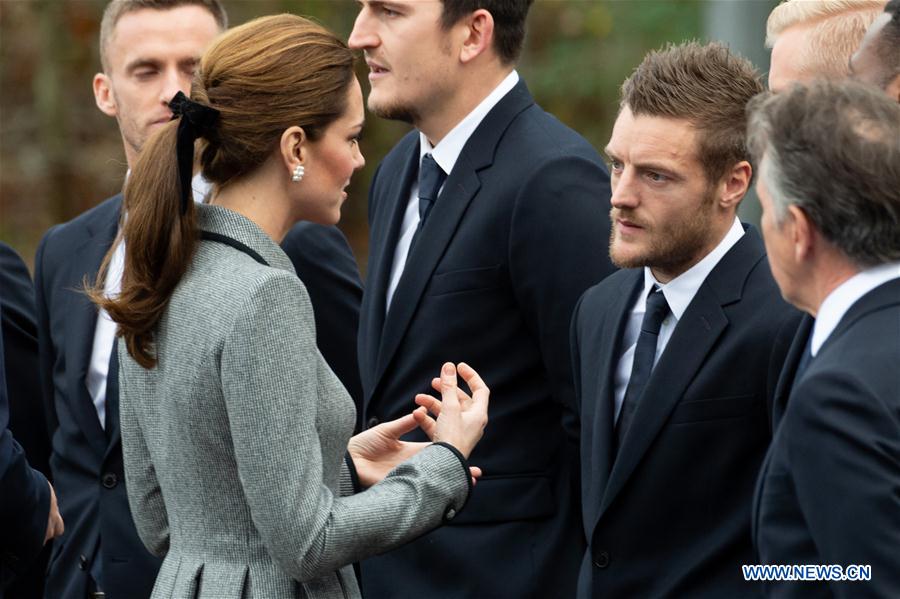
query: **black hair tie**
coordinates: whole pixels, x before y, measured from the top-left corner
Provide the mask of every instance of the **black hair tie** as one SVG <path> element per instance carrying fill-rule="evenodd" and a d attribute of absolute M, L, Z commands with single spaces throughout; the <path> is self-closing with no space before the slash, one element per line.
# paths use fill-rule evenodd
<path fill-rule="evenodd" d="M 177 133 L 176 151 L 181 189 L 181 214 L 185 213 L 192 198 L 192 191 L 191 182 L 193 174 L 194 152 L 194 142 L 200 137 L 205 135 L 216 123 L 220 113 L 217 109 L 197 103 L 188 98 L 183 92 L 179 91 L 170 102 L 169 106 L 173 113 L 173 120 L 180 117 Z"/>

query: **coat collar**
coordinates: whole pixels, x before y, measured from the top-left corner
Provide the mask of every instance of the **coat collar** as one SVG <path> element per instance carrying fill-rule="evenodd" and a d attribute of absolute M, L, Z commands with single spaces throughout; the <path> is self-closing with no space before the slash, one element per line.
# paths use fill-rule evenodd
<path fill-rule="evenodd" d="M 203 204 L 197 204 L 198 227 L 202 230 L 229 237 L 245 245 L 257 253 L 272 267 L 296 274 L 292 263 L 281 247 L 264 232 L 256 223 L 232 210 L 219 206 Z"/>

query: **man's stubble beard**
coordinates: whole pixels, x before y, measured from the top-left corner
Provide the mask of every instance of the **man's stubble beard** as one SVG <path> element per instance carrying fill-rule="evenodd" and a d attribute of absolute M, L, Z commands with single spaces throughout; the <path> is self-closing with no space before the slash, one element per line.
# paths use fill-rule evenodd
<path fill-rule="evenodd" d="M 649 267 L 662 272 L 680 274 L 685 271 L 698 260 L 698 254 L 707 246 L 712 219 L 711 205 L 715 200 L 712 190 L 708 190 L 703 201 L 690 219 L 685 219 L 670 227 L 663 230 L 664 235 L 653 238 L 647 250 L 638 255 L 616 255 L 615 248 L 616 229 L 613 221 L 609 243 L 609 256 L 614 265 L 620 268 L 634 268 Z M 620 216 L 630 214 L 621 210 L 616 214 Z"/>

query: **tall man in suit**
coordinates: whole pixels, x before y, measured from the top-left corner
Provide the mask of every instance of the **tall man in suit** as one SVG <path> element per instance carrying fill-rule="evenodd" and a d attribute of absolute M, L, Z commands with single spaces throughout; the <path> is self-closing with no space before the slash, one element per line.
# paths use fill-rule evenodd
<path fill-rule="evenodd" d="M 362 588 L 367 597 L 571 597 L 583 543 L 577 516 L 577 428 L 566 330 L 575 301 L 582 291 L 614 270 L 604 251 L 608 232 L 608 177 L 598 154 L 579 136 L 537 106 L 513 67 L 521 49 L 529 0 L 446 0 L 439 2 L 364 0 L 348 44 L 365 52 L 371 90 L 367 103 L 374 114 L 411 123 L 416 127 L 383 160 L 370 187 L 370 267 L 360 320 L 359 354 L 366 422 L 370 426 L 408 412 L 415 393 L 428 391 L 435 364 L 464 359 L 477 367 L 492 390 L 491 423 L 471 459 L 485 472 L 467 507 L 450 524 L 405 547 L 362 563 Z"/>
<path fill-rule="evenodd" d="M 58 510 L 55 494 L 44 475 L 30 466 L 22 449 L 8 429 L 9 416 L 5 359 L 3 336 L 0 336 L 0 599 L 4 596 L 4 592 L 20 572 L 27 570 L 30 561 L 37 556 L 46 542 L 62 533 L 64 526 Z M 0 301 L 0 320 L 4 317 L 3 305 Z M 6 294 L 2 289 L 0 295 Z"/>
<path fill-rule="evenodd" d="M 849 67 L 851 77 L 861 82 L 877 86 L 896 101 L 900 103 L 900 0 L 890 0 L 883 11 L 870 26 L 858 49 L 851 57 Z"/>
<path fill-rule="evenodd" d="M 46 588 L 47 597 L 83 597 L 90 593 L 105 592 L 108 598 L 149 596 L 160 563 L 142 547 L 133 525 L 124 485 L 117 413 L 117 378 L 108 374 L 115 369 L 113 346 L 115 327 L 105 314 L 98 318 L 97 311 L 81 290 L 85 277 L 93 280 L 118 231 L 122 200 L 121 193 L 67 223 L 52 228 L 43 238 L 36 257 L 36 278 L 42 381 L 53 436 L 52 473 L 68 528 L 64 537 L 54 545 Z M 115 0 L 107 6 L 101 28 L 101 56 L 104 70 L 94 78 L 95 99 L 100 110 L 117 119 L 129 166 L 134 165 L 146 140 L 158 126 L 172 118 L 167 104 L 178 91 L 189 92 L 193 70 L 206 46 L 226 27 L 226 16 L 218 0 Z M 361 293 L 358 271 L 345 238 L 337 229 L 302 223 L 285 238 L 285 248 L 308 287 L 315 308 L 321 351 L 350 391 L 360 394 L 355 356 L 356 321 Z M 106 285 L 111 292 L 118 286 L 125 246 L 119 244 Z"/>
<path fill-rule="evenodd" d="M 770 89 L 777 92 L 785 89 L 793 83 L 805 83 L 817 78 L 842 79 L 848 75 L 848 60 L 858 47 L 868 27 L 878 17 L 886 0 L 786 0 L 773 9 L 767 20 L 766 45 L 772 49 L 768 80 Z"/>
<path fill-rule="evenodd" d="M 612 198 L 610 252 L 613 262 L 623 269 L 586 292 L 574 312 L 571 337 L 576 390 L 581 410 L 582 523 L 590 546 L 581 563 L 578 597 L 738 597 L 755 595 L 756 589 L 742 579 L 740 565 L 752 559 L 749 512 L 753 483 L 770 438 L 769 404 L 785 351 L 800 315 L 782 301 L 768 268 L 762 241 L 755 229 L 738 221 L 736 211 L 753 175 L 745 148 L 745 105 L 762 87 L 752 65 L 720 45 L 689 43 L 650 53 L 623 85 L 620 111 L 606 149 L 611 171 Z"/>
<path fill-rule="evenodd" d="M 0 317 L 0 330 L 5 352 L 0 368 L 5 368 L 9 418 L 8 427 L 25 454 L 31 467 L 49 478 L 50 439 L 48 435 L 40 385 L 37 332 L 33 283 L 27 267 L 18 254 L 7 244 L 0 242 Z M 40 597 L 43 592 L 44 577 L 50 548 L 46 547 L 25 569 L 20 567 L 14 583 L 6 589 L 6 597 Z"/>
<path fill-rule="evenodd" d="M 749 123 L 753 154 L 760 167 L 757 189 L 763 209 L 762 228 L 775 279 L 786 299 L 816 319 L 786 405 L 781 408 L 775 435 L 762 469 L 754 502 L 753 529 L 761 564 L 871 565 L 871 582 L 775 582 L 766 586 L 770 595 L 781 597 L 894 597 L 900 585 L 900 369 L 900 106 L 877 89 L 850 82 L 819 82 L 781 95 L 758 98 L 751 107 Z"/>

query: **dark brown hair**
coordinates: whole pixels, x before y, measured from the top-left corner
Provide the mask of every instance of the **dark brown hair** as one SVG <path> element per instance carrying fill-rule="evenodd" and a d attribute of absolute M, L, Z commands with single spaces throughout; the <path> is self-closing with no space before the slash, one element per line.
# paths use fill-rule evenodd
<path fill-rule="evenodd" d="M 480 9 L 484 9 L 491 13 L 494 20 L 494 49 L 504 64 L 514 64 L 519 57 L 524 42 L 526 17 L 533 0 L 443 0 L 442 26 L 447 30 L 466 16 Z"/>
<path fill-rule="evenodd" d="M 192 84 L 191 99 L 221 112 L 217 124 L 201 138 L 200 164 L 205 178 L 220 188 L 254 171 L 277 149 L 284 130 L 297 124 L 312 142 L 320 137 L 325 128 L 344 113 L 348 88 L 353 78 L 353 54 L 344 43 L 323 27 L 299 16 L 285 14 L 256 19 L 225 33 L 204 53 Z M 121 234 L 127 244 L 121 294 L 109 299 L 103 293 L 103 283 L 115 244 L 105 259 L 95 285 L 88 290 L 93 301 L 117 323 L 130 355 L 146 369 L 157 363 L 153 350 L 154 330 L 190 262 L 198 239 L 193 201 L 182 215 L 180 205 L 181 191 L 176 160 L 176 137 L 178 120 L 164 126 L 147 143 L 126 184 L 124 208 L 127 215 Z"/>
<path fill-rule="evenodd" d="M 750 99 L 764 90 L 757 71 L 749 61 L 729 51 L 727 47 L 718 43 L 700 44 L 696 42 L 687 42 L 650 52 L 622 86 L 620 107 L 628 106 L 633 114 L 682 119 L 689 121 L 698 131 L 698 158 L 710 183 L 716 182 L 736 163 L 749 158 L 746 148 L 746 129 L 745 108 Z"/>
<path fill-rule="evenodd" d="M 219 0 L 111 0 L 104 10 L 100 31 L 100 51 L 102 67 L 105 72 L 109 70 L 106 51 L 116 25 L 123 15 L 128 13 L 144 9 L 159 10 L 170 10 L 178 7 L 195 5 L 204 8 L 210 12 L 221 30 L 225 30 L 228 25 L 227 15 Z"/>

